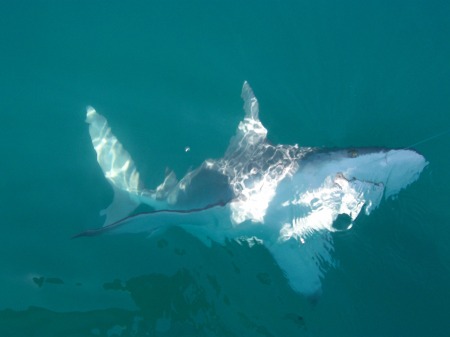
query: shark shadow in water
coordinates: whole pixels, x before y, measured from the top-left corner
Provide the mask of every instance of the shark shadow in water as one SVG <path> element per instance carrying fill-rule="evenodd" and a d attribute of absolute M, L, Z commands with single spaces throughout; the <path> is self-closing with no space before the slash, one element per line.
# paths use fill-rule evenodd
<path fill-rule="evenodd" d="M 321 281 L 328 266 L 333 265 L 333 254 L 332 231 L 350 229 L 353 222 L 361 212 L 368 214 L 378 207 L 382 199 L 394 196 L 417 179 L 427 163 L 423 156 L 410 149 L 364 148 L 324 149 L 291 145 L 273 145 L 267 141 L 267 130 L 259 120 L 259 104 L 249 85 L 245 82 L 242 89 L 245 117 L 239 124 L 235 135 L 231 140 L 223 158 L 206 160 L 200 167 L 186 174 L 180 181 L 173 172 L 167 174 L 163 183 L 154 190 L 144 188 L 133 160 L 111 131 L 106 119 L 91 107 L 87 109 L 87 122 L 99 164 L 114 190 L 114 201 L 104 212 L 106 220 L 102 228 L 85 231 L 76 236 L 91 236 L 107 233 L 160 233 L 172 226 L 179 226 L 209 246 L 214 242 L 224 245 L 227 240 L 247 241 L 250 245 L 261 244 L 268 249 L 295 291 L 308 296 L 314 296 L 321 292 Z M 153 211 L 130 215 L 141 203 L 153 207 Z"/>

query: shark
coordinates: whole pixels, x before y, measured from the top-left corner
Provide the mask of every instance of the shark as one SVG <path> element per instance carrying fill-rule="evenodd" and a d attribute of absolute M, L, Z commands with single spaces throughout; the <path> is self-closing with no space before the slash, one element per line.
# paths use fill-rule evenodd
<path fill-rule="evenodd" d="M 421 173 L 428 163 L 424 157 L 413 149 L 393 149 L 381 147 L 324 148 L 293 145 L 272 144 L 267 138 L 268 131 L 259 119 L 259 104 L 250 85 L 244 81 L 241 96 L 244 102 L 244 115 L 222 158 L 205 160 L 199 167 L 190 171 L 182 178 L 178 180 L 174 172 L 167 172 L 164 181 L 154 189 L 145 188 L 134 161 L 113 133 L 106 118 L 91 107 L 87 108 L 86 120 L 99 165 L 114 191 L 113 201 L 101 214 L 105 216 L 105 222 L 102 227 L 84 231 L 75 237 L 84 237 L 120 233 L 144 233 L 150 237 L 167 234 L 167 229 L 176 226 L 181 228 L 209 247 L 213 244 L 225 245 L 230 239 L 249 246 L 262 245 L 268 250 L 295 292 L 310 297 L 320 294 L 325 272 L 335 264 L 332 233 L 350 229 L 360 214 L 368 215 L 380 205 L 383 199 L 396 197 L 400 191 L 418 179 Z M 149 206 L 150 211 L 135 212 L 141 204 Z"/>

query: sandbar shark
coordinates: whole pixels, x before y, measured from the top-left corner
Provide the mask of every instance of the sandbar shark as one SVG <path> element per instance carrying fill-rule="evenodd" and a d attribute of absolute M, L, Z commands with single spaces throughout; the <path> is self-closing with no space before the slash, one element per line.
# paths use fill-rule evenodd
<path fill-rule="evenodd" d="M 107 233 L 146 233 L 150 236 L 164 235 L 165 230 L 173 226 L 179 226 L 209 247 L 213 242 L 224 245 L 229 240 L 248 243 L 250 247 L 256 244 L 266 247 L 285 275 L 293 291 L 308 296 L 314 296 L 321 292 L 321 283 L 327 268 L 334 265 L 332 232 L 350 229 L 360 212 L 368 215 L 381 204 L 382 199 L 396 196 L 399 192 L 417 179 L 428 163 L 422 155 L 411 149 L 363 148 L 328 149 L 295 145 L 273 145 L 267 139 L 267 130 L 259 120 L 259 104 L 249 84 L 245 82 L 242 89 L 245 115 L 222 158 L 205 160 L 199 167 L 187 173 L 182 179 L 178 180 L 173 172 L 167 173 L 163 182 L 156 189 L 148 189 L 144 187 L 134 161 L 112 132 L 105 117 L 88 106 L 86 120 L 99 165 L 114 190 L 114 202 L 103 212 L 107 219 L 103 227 L 82 232 L 75 237 L 92 236 Z M 133 213 L 140 204 L 145 204 L 153 208 L 150 212 Z"/>

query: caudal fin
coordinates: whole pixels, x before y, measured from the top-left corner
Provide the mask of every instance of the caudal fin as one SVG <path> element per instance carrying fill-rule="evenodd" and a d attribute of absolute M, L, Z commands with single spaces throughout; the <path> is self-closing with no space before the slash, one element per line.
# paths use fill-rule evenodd
<path fill-rule="evenodd" d="M 109 207 L 102 211 L 101 215 L 106 215 L 104 227 L 124 218 L 134 211 L 140 203 L 145 203 L 155 207 L 158 203 L 156 199 L 156 191 L 150 191 L 144 189 L 134 162 L 129 154 L 115 136 L 112 132 L 105 117 L 100 114 L 92 107 L 88 107 L 87 112 L 86 121 L 89 125 L 89 131 L 93 146 L 97 154 L 97 160 L 106 178 L 112 186 L 114 191 L 114 197 L 113 201 Z"/>

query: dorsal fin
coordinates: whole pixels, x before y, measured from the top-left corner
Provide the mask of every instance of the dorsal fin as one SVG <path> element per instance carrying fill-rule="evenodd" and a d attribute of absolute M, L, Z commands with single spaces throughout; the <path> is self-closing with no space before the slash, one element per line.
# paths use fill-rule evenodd
<path fill-rule="evenodd" d="M 244 110 L 246 114 L 246 118 L 250 118 L 255 120 L 259 120 L 259 105 L 258 101 L 255 96 L 252 89 L 248 83 L 249 82 L 245 81 L 242 88 L 241 97 L 244 101 Z"/>
<path fill-rule="evenodd" d="M 172 189 L 177 185 L 178 181 L 176 177 L 176 175 L 173 170 L 166 169 L 166 175 L 164 180 L 156 189 L 155 197 L 159 200 L 163 200 L 167 198 L 167 196 Z"/>
<path fill-rule="evenodd" d="M 242 90 L 241 96 L 244 101 L 245 118 L 239 123 L 235 136 L 231 138 L 229 146 L 225 154 L 225 158 L 233 156 L 238 152 L 247 151 L 250 146 L 255 146 L 266 141 L 267 129 L 262 124 L 259 119 L 259 104 L 248 82 L 244 82 Z"/>

